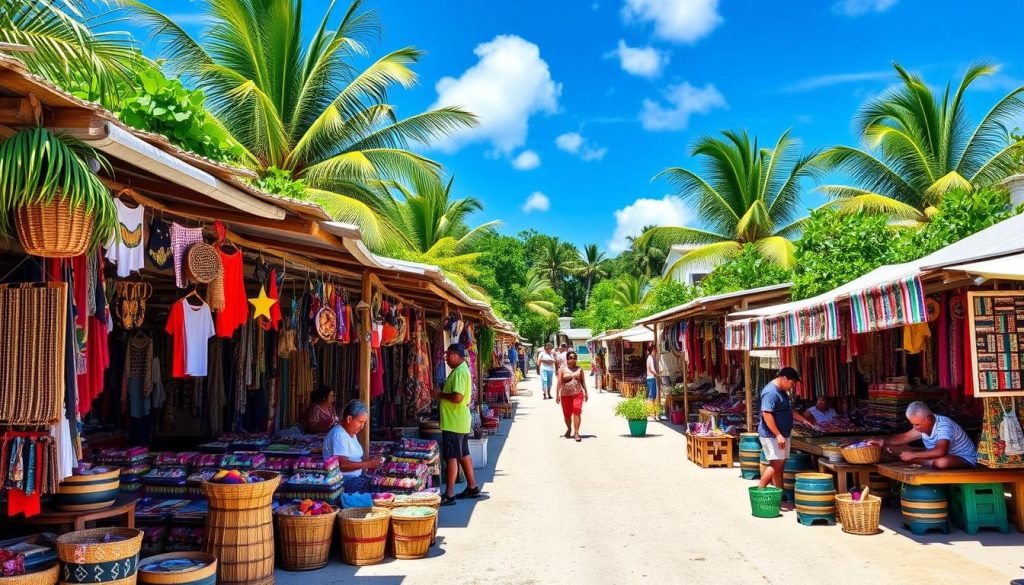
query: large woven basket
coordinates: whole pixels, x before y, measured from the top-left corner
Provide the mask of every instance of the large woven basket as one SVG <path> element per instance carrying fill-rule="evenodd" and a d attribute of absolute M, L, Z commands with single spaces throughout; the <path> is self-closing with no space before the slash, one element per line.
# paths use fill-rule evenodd
<path fill-rule="evenodd" d="M 14 212 L 14 221 L 18 238 L 27 254 L 37 256 L 59 258 L 75 257 L 84 254 L 88 248 L 93 235 L 95 218 L 94 214 L 85 212 L 84 205 L 72 206 L 70 202 L 57 196 L 50 202 L 37 202 L 19 207 Z"/>
<path fill-rule="evenodd" d="M 870 464 L 877 463 L 881 458 L 881 447 L 874 445 L 854 448 L 846 447 L 840 449 L 842 456 L 848 463 L 855 464 Z"/>
<path fill-rule="evenodd" d="M 417 559 L 425 557 L 429 551 L 437 515 L 437 511 L 432 508 L 418 507 L 406 507 L 392 509 L 392 550 L 396 559 Z M 431 514 L 422 516 L 405 515 L 405 513 L 414 510 L 429 510 Z"/>
<path fill-rule="evenodd" d="M 135 585 L 139 553 L 144 532 L 133 528 L 97 528 L 67 533 L 57 538 L 58 557 L 62 564 L 59 580 L 60 585 L 83 583 L 81 575 L 88 574 L 90 583 L 103 583 L 109 585 Z M 110 542 L 104 542 L 108 538 L 121 538 Z"/>
<path fill-rule="evenodd" d="M 186 256 L 185 268 L 187 277 L 196 283 L 208 284 L 221 275 L 223 268 L 221 258 L 215 247 L 203 242 L 197 242 L 189 247 Z"/>
<path fill-rule="evenodd" d="M 49 567 L 42 570 L 15 576 L 0 576 L 0 585 L 56 585 L 58 581 L 60 566 L 55 562 Z"/>
<path fill-rule="evenodd" d="M 327 565 L 332 536 L 333 526 L 338 510 L 332 508 L 331 513 L 308 516 L 300 516 L 292 514 L 299 506 L 289 505 L 282 507 L 275 511 L 281 555 L 281 567 L 287 570 L 299 571 L 317 569 Z"/>
<path fill-rule="evenodd" d="M 440 511 L 441 495 L 432 493 L 416 493 L 405 495 L 395 498 L 391 504 L 391 508 L 396 509 L 404 507 L 429 507 L 434 509 L 437 513 L 434 518 L 434 524 L 431 535 L 431 545 L 436 544 L 436 537 L 437 527 Z"/>
<path fill-rule="evenodd" d="M 274 539 L 271 506 L 274 493 L 280 482 L 280 474 L 264 471 L 251 472 L 264 480 L 249 484 L 223 484 L 208 482 L 202 484 L 203 491 L 209 498 L 209 512 L 207 516 L 203 547 L 203 551 L 218 558 L 218 582 L 222 585 L 270 585 L 274 583 Z"/>
<path fill-rule="evenodd" d="M 217 560 L 213 555 L 199 552 L 173 552 L 144 558 L 139 562 L 138 581 L 139 585 L 205 585 L 214 583 L 216 578 Z M 205 567 L 191 571 L 179 572 L 168 572 L 146 571 L 144 567 L 151 563 L 157 563 L 176 559 L 187 559 L 208 563 Z"/>
<path fill-rule="evenodd" d="M 880 512 L 882 500 L 877 496 L 869 495 L 862 501 L 853 501 L 850 494 L 844 493 L 835 495 L 837 517 L 844 532 L 860 535 L 873 535 L 879 533 Z"/>
<path fill-rule="evenodd" d="M 355 508 L 344 509 L 338 512 L 339 529 L 342 545 L 342 560 L 347 564 L 359 566 L 375 564 L 381 562 L 384 557 L 390 522 L 391 511 L 381 507 Z"/>
<path fill-rule="evenodd" d="M 77 512 L 95 510 L 106 508 L 114 504 L 118 495 L 120 487 L 120 468 L 115 468 L 108 472 L 89 475 L 71 475 L 60 482 L 57 493 L 54 498 L 54 503 L 57 508 L 64 511 Z"/>

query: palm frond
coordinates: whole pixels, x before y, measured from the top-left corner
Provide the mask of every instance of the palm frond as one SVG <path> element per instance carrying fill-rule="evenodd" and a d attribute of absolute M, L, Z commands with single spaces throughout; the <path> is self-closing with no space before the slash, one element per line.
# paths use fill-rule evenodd
<path fill-rule="evenodd" d="M 706 244 L 683 255 L 664 271 L 666 274 L 670 274 L 696 263 L 708 264 L 713 265 L 724 261 L 734 256 L 742 250 L 742 245 L 732 240 Z"/>
<path fill-rule="evenodd" d="M 795 263 L 795 246 L 792 241 L 787 238 L 780 236 L 770 236 L 759 240 L 753 243 L 764 257 L 769 259 L 780 266 L 787 269 L 791 269 Z"/>
<path fill-rule="evenodd" d="M 826 205 L 844 214 L 873 213 L 885 214 L 896 220 L 927 221 L 927 219 L 918 208 L 883 195 L 851 187 L 826 185 L 817 189 L 836 198 Z"/>

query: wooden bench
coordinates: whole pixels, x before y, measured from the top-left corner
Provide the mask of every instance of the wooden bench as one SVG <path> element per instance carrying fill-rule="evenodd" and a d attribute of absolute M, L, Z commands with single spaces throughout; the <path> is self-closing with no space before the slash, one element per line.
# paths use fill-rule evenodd
<path fill-rule="evenodd" d="M 895 481 L 912 485 L 934 485 L 992 483 L 1002 483 L 1010 486 L 1013 503 L 1012 517 L 1019 532 L 1024 532 L 1024 470 L 1014 469 L 991 469 L 980 466 L 973 469 L 949 470 L 937 470 L 917 464 L 902 462 L 878 463 L 876 472 Z"/>
<path fill-rule="evenodd" d="M 135 511 L 138 498 L 128 494 L 120 494 L 113 505 L 104 509 L 74 512 L 65 512 L 45 505 L 40 514 L 21 520 L 25 523 L 36 525 L 71 526 L 76 531 L 85 529 L 88 522 L 122 516 L 124 526 L 128 528 L 135 528 Z"/>

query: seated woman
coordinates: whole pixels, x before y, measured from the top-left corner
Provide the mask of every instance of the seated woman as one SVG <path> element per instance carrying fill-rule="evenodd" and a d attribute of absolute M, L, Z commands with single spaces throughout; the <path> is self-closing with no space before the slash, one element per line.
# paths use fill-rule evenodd
<path fill-rule="evenodd" d="M 325 386 L 311 392 L 310 403 L 303 418 L 303 427 L 306 433 L 313 434 L 325 433 L 338 422 L 335 406 L 335 394 L 333 390 Z"/>
<path fill-rule="evenodd" d="M 834 419 L 837 415 L 836 411 L 828 406 L 828 399 L 823 396 L 819 396 L 815 405 L 809 408 L 804 412 L 804 416 L 816 424 L 821 424 Z"/>
<path fill-rule="evenodd" d="M 906 416 L 913 428 L 907 432 L 880 439 L 874 439 L 870 442 L 883 447 L 905 445 L 919 438 L 924 444 L 926 450 L 900 450 L 899 456 L 902 461 L 918 463 L 938 469 L 954 469 L 973 468 L 977 462 L 977 451 L 973 443 L 962 428 L 954 421 L 946 416 L 934 414 L 924 402 L 916 401 L 907 406 Z"/>
<path fill-rule="evenodd" d="M 381 458 L 367 459 L 357 435 L 365 426 L 369 416 L 367 407 L 360 400 L 352 400 L 346 405 L 340 422 L 334 425 L 326 435 L 323 445 L 323 457 L 325 461 L 334 456 L 338 457 L 339 465 L 344 477 L 344 489 L 346 493 L 369 492 L 370 485 L 369 478 L 363 474 L 364 470 L 378 468 L 383 462 Z"/>

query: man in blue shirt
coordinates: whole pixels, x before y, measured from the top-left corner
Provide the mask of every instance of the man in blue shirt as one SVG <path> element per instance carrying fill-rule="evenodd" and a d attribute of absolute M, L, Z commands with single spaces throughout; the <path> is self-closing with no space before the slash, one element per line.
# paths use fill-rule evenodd
<path fill-rule="evenodd" d="M 785 463 L 790 454 L 790 439 L 794 418 L 806 423 L 811 424 L 806 418 L 792 408 L 788 394 L 801 379 L 795 368 L 785 367 L 780 370 L 777 376 L 762 389 L 760 396 L 760 420 L 758 432 L 762 448 L 769 465 L 760 478 L 760 487 L 764 488 L 770 483 L 781 489 L 783 485 L 783 475 Z"/>
<path fill-rule="evenodd" d="M 901 450 L 900 459 L 907 462 L 915 462 L 938 469 L 954 469 L 973 468 L 977 463 L 977 449 L 962 427 L 948 417 L 934 414 L 924 402 L 916 401 L 908 406 L 905 414 L 912 427 L 910 431 L 880 439 L 873 439 L 871 442 L 882 447 L 905 445 L 920 438 L 926 450 Z"/>
<path fill-rule="evenodd" d="M 516 348 L 515 344 L 510 344 L 507 351 L 507 357 L 509 364 L 512 367 L 513 375 L 518 367 L 518 352 Z"/>

